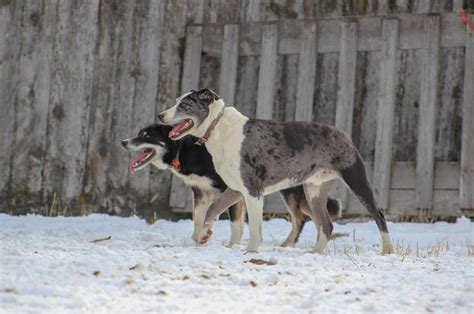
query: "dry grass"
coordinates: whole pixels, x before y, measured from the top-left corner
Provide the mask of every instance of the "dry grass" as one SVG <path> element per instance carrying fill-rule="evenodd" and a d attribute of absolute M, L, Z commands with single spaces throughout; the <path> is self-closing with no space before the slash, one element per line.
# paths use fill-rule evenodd
<path fill-rule="evenodd" d="M 425 258 L 434 257 L 439 257 L 440 255 L 449 251 L 452 244 L 448 239 L 443 239 L 433 244 L 430 244 L 422 249 L 417 241 L 413 246 L 413 244 L 401 242 L 398 238 L 394 245 L 395 254 L 399 256 L 402 263 L 407 257 Z M 352 255 L 361 255 L 370 250 L 374 249 L 378 250 L 380 248 L 376 245 L 370 247 L 364 246 L 363 241 L 356 238 L 356 233 L 354 228 L 352 236 L 352 243 L 343 243 L 342 247 L 336 245 L 335 241 L 331 241 L 334 243 L 326 249 L 326 253 L 339 254 L 343 254 L 349 257 Z M 467 251 L 467 256 L 470 256 L 474 257 L 474 246 L 467 240 L 465 243 Z M 463 247 L 464 244 L 460 243 Z"/>

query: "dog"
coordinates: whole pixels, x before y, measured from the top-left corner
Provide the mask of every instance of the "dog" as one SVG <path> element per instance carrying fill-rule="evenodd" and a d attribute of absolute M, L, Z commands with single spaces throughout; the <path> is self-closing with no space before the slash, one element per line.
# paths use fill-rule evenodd
<path fill-rule="evenodd" d="M 336 179 L 341 179 L 358 198 L 373 217 L 381 234 L 382 254 L 392 253 L 393 249 L 384 215 L 377 206 L 372 189 L 368 181 L 363 161 L 358 151 L 347 134 L 340 130 L 327 124 L 308 122 L 281 122 L 248 118 L 233 107 L 225 107 L 224 101 L 212 90 L 205 88 L 198 91 L 191 91 L 178 98 L 175 105 L 159 114 L 158 119 L 161 123 L 173 126 L 168 136 L 175 141 L 189 135 L 198 137 L 196 144 L 204 144 L 211 155 L 215 169 L 228 187 L 217 202 L 213 204 L 206 215 L 205 222 L 206 228 L 210 228 L 216 216 L 228 206 L 243 197 L 247 207 L 250 235 L 247 251 L 256 252 L 262 239 L 262 226 L 263 196 L 284 189 L 302 185 L 318 232 L 314 252 L 323 253 L 333 229 L 326 205 L 331 184 Z M 205 229 L 200 234 L 200 241 L 206 241 L 207 233 Z"/>
<path fill-rule="evenodd" d="M 131 174 L 151 164 L 162 170 L 170 170 L 184 181 L 193 190 L 194 204 L 194 230 L 192 238 L 197 242 L 199 233 L 203 227 L 205 215 L 213 200 L 217 200 L 227 188 L 224 182 L 216 172 L 212 162 L 212 157 L 204 146 L 195 145 L 197 138 L 191 136 L 175 141 L 167 137 L 173 127 L 164 125 L 152 124 L 139 131 L 137 136 L 121 141 L 122 146 L 129 151 L 142 151 L 139 155 L 131 160 L 129 168 Z M 291 217 L 292 229 L 286 240 L 282 244 L 282 246 L 293 246 L 297 241 L 305 223 L 304 214 L 311 216 L 309 207 L 304 196 L 304 189 L 300 186 L 280 191 Z M 243 199 L 229 208 L 229 215 L 231 223 L 231 234 L 230 245 L 239 244 L 242 238 L 245 209 Z M 332 220 L 339 217 L 341 209 L 340 201 L 333 199 L 328 199 L 327 206 Z"/>

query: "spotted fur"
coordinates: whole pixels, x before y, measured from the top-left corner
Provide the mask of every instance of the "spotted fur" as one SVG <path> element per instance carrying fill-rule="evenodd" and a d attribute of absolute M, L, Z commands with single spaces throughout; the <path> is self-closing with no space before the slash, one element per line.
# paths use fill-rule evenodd
<path fill-rule="evenodd" d="M 247 251 L 256 251 L 261 241 L 261 234 L 263 203 L 263 196 L 276 191 L 296 186 L 302 185 L 310 208 L 312 217 L 318 229 L 318 237 L 315 247 L 315 252 L 322 252 L 325 248 L 332 231 L 332 225 L 327 208 L 327 201 L 330 182 L 337 178 L 342 179 L 366 207 L 375 220 L 382 237 L 383 253 L 392 253 L 392 247 L 385 219 L 382 213 L 377 206 L 367 179 L 361 156 L 347 135 L 342 131 L 326 124 L 306 122 L 279 122 L 266 120 L 250 119 L 231 107 L 226 108 L 223 100 L 210 90 L 205 89 L 194 93 L 214 94 L 215 98 L 209 96 L 203 101 L 190 94 L 168 110 L 165 116 L 159 116 L 162 122 L 172 124 L 180 122 L 181 116 L 168 113 L 177 111 L 186 98 L 192 105 L 187 107 L 186 117 L 193 120 L 194 126 L 180 136 L 190 135 L 202 137 L 211 123 L 223 112 L 222 116 L 205 145 L 213 159 L 216 170 L 229 188 L 241 194 L 246 202 L 249 218 L 250 239 L 247 247 Z M 216 201 L 210 208 L 204 221 L 209 225 L 223 209 L 218 207 Z M 208 105 L 208 116 L 202 119 L 202 107 Z M 202 235 L 208 234 L 203 230 Z"/>

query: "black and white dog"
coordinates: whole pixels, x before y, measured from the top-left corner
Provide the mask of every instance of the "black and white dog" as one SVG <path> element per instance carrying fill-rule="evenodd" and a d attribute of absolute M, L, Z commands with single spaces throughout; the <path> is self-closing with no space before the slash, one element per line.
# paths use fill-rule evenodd
<path fill-rule="evenodd" d="M 121 143 L 126 150 L 142 152 L 132 160 L 129 167 L 131 173 L 144 168 L 149 164 L 154 164 L 157 168 L 170 170 L 192 188 L 194 199 L 194 232 L 192 238 L 197 242 L 199 233 L 203 228 L 205 216 L 212 202 L 220 197 L 227 187 L 224 182 L 216 172 L 212 162 L 212 158 L 205 147 L 193 144 L 199 139 L 190 135 L 176 142 L 168 137 L 173 127 L 163 125 L 153 124 L 141 129 L 136 137 L 124 140 Z M 291 217 L 292 230 L 281 246 L 292 246 L 297 241 L 305 222 L 303 214 L 311 216 L 311 212 L 304 196 L 304 189 L 300 186 L 280 191 Z M 243 231 L 243 223 L 245 210 L 243 200 L 229 208 L 229 213 L 231 224 L 231 236 L 230 245 L 239 244 L 241 240 Z M 336 219 L 340 213 L 341 206 L 339 201 L 334 199 L 328 199 L 327 206 L 332 220 Z"/>
<path fill-rule="evenodd" d="M 382 253 L 391 253 L 393 250 L 385 218 L 381 210 L 377 206 L 372 189 L 367 179 L 363 160 L 348 136 L 344 132 L 326 124 L 306 122 L 279 122 L 267 120 L 250 119 L 242 114 L 233 107 L 225 107 L 224 101 L 208 88 L 189 92 L 178 98 L 175 105 L 159 114 L 158 118 L 162 123 L 174 126 L 168 135 L 172 139 L 177 140 L 191 134 L 199 138 L 198 143 L 204 143 L 212 158 L 215 169 L 228 187 L 220 199 L 211 206 L 205 219 L 206 228 L 210 228 L 217 215 L 243 196 L 247 207 L 249 219 L 250 240 L 247 247 L 247 251 L 257 251 L 261 238 L 263 196 L 287 188 L 302 185 L 318 231 L 318 235 L 314 251 L 323 252 L 333 228 L 326 205 L 331 182 L 338 177 L 351 189 L 374 218 L 381 234 L 382 242 Z M 208 237 L 205 229 L 199 234 L 202 242 Z"/>

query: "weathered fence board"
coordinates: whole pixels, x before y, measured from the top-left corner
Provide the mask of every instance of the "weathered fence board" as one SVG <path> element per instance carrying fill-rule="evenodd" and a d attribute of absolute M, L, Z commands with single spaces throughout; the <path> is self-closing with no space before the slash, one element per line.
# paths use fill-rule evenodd
<path fill-rule="evenodd" d="M 47 203 L 51 203 L 54 193 L 60 199 L 72 205 L 79 206 L 83 183 L 83 175 L 86 157 L 87 137 L 87 128 L 89 123 L 90 103 L 90 94 L 92 89 L 95 43 L 97 34 L 98 2 L 83 2 L 74 4 L 70 2 L 58 2 L 57 9 L 57 25 L 54 37 L 52 72 L 48 119 L 48 140 L 44 170 L 45 174 L 44 183 Z"/>
<path fill-rule="evenodd" d="M 113 18 L 114 10 L 113 6 L 107 2 L 101 2 L 100 10 L 103 18 L 99 22 L 99 28 L 103 34 L 99 38 L 95 69 L 96 69 L 94 84 L 97 88 L 91 99 L 91 115 L 89 126 L 89 135 L 87 168 L 84 191 L 87 196 L 87 203 L 96 203 L 102 208 L 107 208 L 111 200 L 108 191 L 110 161 L 111 155 L 110 151 L 104 147 L 104 143 L 107 143 L 107 138 L 112 126 L 114 111 L 115 92 L 119 90 L 116 83 L 118 75 L 118 55 L 121 39 L 125 26 L 122 19 Z"/>
<path fill-rule="evenodd" d="M 23 45 L 19 61 L 19 73 L 17 89 L 15 124 L 16 131 L 12 145 L 16 157 L 12 159 L 11 171 L 16 175 L 12 177 L 11 184 L 14 189 L 23 192 L 20 198 L 13 198 L 13 204 L 34 206 L 34 204 L 42 203 L 41 193 L 42 183 L 43 160 L 46 141 L 47 121 L 47 116 L 42 114 L 48 110 L 51 75 L 51 69 L 47 60 L 51 59 L 53 30 L 55 22 L 55 2 L 27 1 L 24 5 L 21 33 Z M 40 15 L 44 15 L 44 20 L 40 22 Z"/>
<path fill-rule="evenodd" d="M 160 32 L 159 33 L 161 7 L 159 5 L 163 2 L 150 0 L 137 2 L 136 13 L 134 20 L 134 30 L 144 30 L 135 34 L 134 39 L 134 54 L 132 60 L 132 75 L 135 87 L 133 99 L 132 130 L 136 131 L 144 126 L 154 122 L 154 116 L 156 115 L 155 106 L 152 105 L 156 98 L 156 88 L 158 84 Z M 150 171 L 145 171 L 138 176 L 132 176 L 129 183 L 135 197 L 135 211 L 139 209 L 147 216 L 150 216 L 149 212 L 153 211 L 149 204 L 150 194 L 149 183 L 150 185 Z"/>
<path fill-rule="evenodd" d="M 312 121 L 313 114 L 312 109 L 312 104 L 314 96 L 314 92 L 316 73 L 317 49 L 316 45 L 317 43 L 317 24 L 313 22 L 305 25 L 305 27 L 301 36 L 300 45 L 299 64 L 297 84 L 296 107 L 294 117 L 295 121 Z"/>
<path fill-rule="evenodd" d="M 388 19 L 383 21 L 382 33 L 384 45 L 381 54 L 380 67 L 380 93 L 378 107 L 377 132 L 375 148 L 375 156 L 374 160 L 375 164 L 374 173 L 374 191 L 379 206 L 384 209 L 388 209 L 390 192 L 390 183 L 392 163 L 393 116 L 394 118 L 396 78 L 396 53 L 398 38 L 398 33 L 399 25 L 398 20 Z"/>
<path fill-rule="evenodd" d="M 192 89 L 197 89 L 199 80 L 199 72 L 201 59 L 202 41 L 202 26 L 196 26 L 194 27 L 189 27 L 187 30 L 186 35 L 185 54 L 183 62 L 183 70 L 181 86 L 181 92 L 183 93 L 188 91 Z"/>
<path fill-rule="evenodd" d="M 128 189 L 128 184 L 130 175 L 128 171 L 128 160 L 124 158 L 127 155 L 118 144 L 120 140 L 131 136 L 132 129 L 133 99 L 135 89 L 134 78 L 129 74 L 132 67 L 133 45 L 133 18 L 136 7 L 134 1 L 127 0 L 126 5 L 120 20 L 121 28 L 119 35 L 120 48 L 120 53 L 117 57 L 117 70 L 116 84 L 114 92 L 114 115 L 111 127 L 113 142 L 115 145 L 110 146 L 110 157 L 109 161 L 110 169 L 115 169 L 109 176 L 109 187 L 107 192 L 111 194 L 109 206 L 113 212 L 122 213 L 133 213 L 134 208 L 132 197 L 128 197 L 123 192 Z"/>
<path fill-rule="evenodd" d="M 235 96 L 237 76 L 238 58 L 239 30 L 239 25 L 225 25 L 224 30 L 224 37 L 222 58 L 218 93 L 222 98 L 226 100 L 226 105 L 235 105 Z"/>
<path fill-rule="evenodd" d="M 474 209 L 474 32 L 469 30 L 467 26 L 466 37 L 465 66 L 463 95 L 462 128 L 461 165 L 460 188 L 460 206 L 464 209 Z M 469 17 L 474 21 L 474 14 Z"/>
<path fill-rule="evenodd" d="M 434 148 L 435 140 L 436 102 L 439 62 L 439 40 L 440 26 L 439 17 L 435 16 L 424 17 L 424 30 L 426 34 L 423 51 L 421 80 L 420 87 L 421 92 L 420 99 L 420 109 L 418 131 L 417 158 L 417 191 L 418 207 L 421 209 L 432 209 L 432 198 L 434 170 Z"/>
<path fill-rule="evenodd" d="M 275 80 L 277 57 L 278 35 L 278 28 L 276 24 L 264 25 L 262 36 L 262 51 L 260 61 L 258 85 L 257 103 L 256 112 L 256 117 L 262 119 L 272 119 L 272 111 L 274 99 L 275 85 Z"/>
<path fill-rule="evenodd" d="M 193 89 L 198 89 L 200 62 L 201 64 L 202 36 L 202 26 L 197 26 L 188 28 L 187 32 L 185 50 L 184 65 L 181 86 L 181 94 Z M 170 206 L 175 207 L 186 207 L 186 204 L 191 204 L 191 193 L 182 180 L 175 177 L 172 178 L 172 183 L 170 199 Z"/>
<path fill-rule="evenodd" d="M 338 73 L 338 83 L 337 96 L 336 115 L 335 126 L 345 131 L 350 137 L 352 133 L 352 128 L 354 104 L 355 87 L 356 65 L 357 51 L 358 31 L 356 22 L 341 22 L 341 28 L 340 47 Z M 347 208 L 347 190 L 343 184 L 338 182 L 337 187 L 339 196 L 343 204 L 343 208 Z"/>
<path fill-rule="evenodd" d="M 435 146 L 435 160 L 441 161 L 460 160 L 461 144 L 462 104 L 462 92 L 463 78 L 465 70 L 464 56 L 466 52 L 464 48 L 444 48 L 440 50 L 440 58 L 437 100 L 436 139 Z"/>
<path fill-rule="evenodd" d="M 374 157 L 376 138 L 377 119 L 380 77 L 380 58 L 381 52 L 357 52 L 355 93 L 352 134 L 353 142 L 359 150 L 362 157 L 365 161 L 373 161 Z"/>
<path fill-rule="evenodd" d="M 2 102 L 0 106 L 0 206 L 5 208 L 9 202 L 13 192 L 9 184 L 11 169 L 10 169 L 12 154 L 12 145 L 14 130 L 16 95 L 18 78 L 18 74 L 16 61 L 19 57 L 21 46 L 20 36 L 23 2 L 17 1 L 8 6 L 0 6 L 0 34 L 4 34 L 0 38 L 0 98 Z"/>

